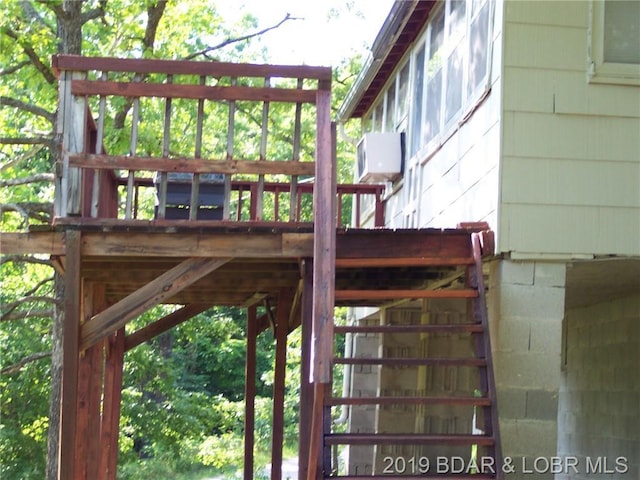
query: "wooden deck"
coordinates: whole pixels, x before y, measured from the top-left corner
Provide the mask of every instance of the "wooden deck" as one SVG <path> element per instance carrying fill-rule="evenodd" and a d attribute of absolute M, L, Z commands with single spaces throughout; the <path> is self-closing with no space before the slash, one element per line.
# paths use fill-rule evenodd
<path fill-rule="evenodd" d="M 54 224 L 38 231 L 0 234 L 2 254 L 50 254 L 63 276 L 66 288 L 61 429 L 60 479 L 115 479 L 122 372 L 125 352 L 213 306 L 235 306 L 247 309 L 247 373 L 255 366 L 255 338 L 263 329 L 272 328 L 276 339 L 273 410 L 272 479 L 279 480 L 282 454 L 286 343 L 288 333 L 302 324 L 302 357 L 300 417 L 301 478 L 320 478 L 325 400 L 333 377 L 334 306 L 380 306 L 399 301 L 441 297 L 470 299 L 479 294 L 458 282 L 468 267 L 475 264 L 470 232 L 485 230 L 486 226 L 446 230 L 384 230 L 383 185 L 336 185 L 335 126 L 330 125 L 331 70 L 325 68 L 75 57 L 62 55 L 53 60 L 60 79 L 59 133 L 63 140 L 62 158 L 56 170 Z M 252 479 L 254 382 L 246 381 L 245 478 Z M 179 306 L 175 311 L 132 333 L 124 329 L 131 320 L 161 303 Z M 292 117 L 285 132 L 271 132 L 273 111 L 286 112 Z M 122 102 L 128 105 L 126 121 L 110 133 L 108 121 Z M 157 146 L 141 146 L 141 136 L 157 133 Z M 207 178 L 215 180 L 216 188 L 208 190 Z"/>

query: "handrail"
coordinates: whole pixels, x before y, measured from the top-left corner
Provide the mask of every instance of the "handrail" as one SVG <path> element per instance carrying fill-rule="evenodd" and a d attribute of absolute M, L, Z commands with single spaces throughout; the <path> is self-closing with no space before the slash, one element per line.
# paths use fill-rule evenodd
<path fill-rule="evenodd" d="M 52 64 L 60 80 L 59 132 L 63 138 L 62 160 L 57 167 L 55 217 L 79 217 L 139 219 L 146 212 L 145 220 L 178 218 L 174 214 L 196 221 L 203 210 L 208 215 L 216 208 L 215 218 L 230 221 L 264 221 L 288 223 L 306 223 L 314 221 L 314 208 L 319 207 L 324 218 L 335 207 L 325 197 L 336 195 L 335 208 L 338 226 L 384 226 L 381 185 L 343 185 L 326 188 L 335 172 L 335 148 L 329 136 L 329 96 L 332 69 L 324 67 L 268 65 L 55 55 Z M 176 173 L 190 176 L 179 195 L 172 193 L 172 178 Z M 203 185 L 203 178 L 214 175 L 224 185 L 213 190 Z M 201 205 L 203 195 L 209 199 L 221 199 L 219 205 Z M 120 120 L 115 130 L 107 120 L 119 116 Z M 315 138 L 316 145 L 303 144 L 304 138 Z M 319 194 L 326 199 L 316 203 L 312 197 Z M 183 203 L 172 205 L 171 200 L 179 197 Z M 154 191 L 142 192 L 141 187 L 154 187 Z M 325 185 L 319 189 L 313 186 L 319 181 Z M 280 115 L 279 121 L 274 121 L 273 115 Z"/>
<path fill-rule="evenodd" d="M 329 97 L 332 71 L 326 67 L 245 64 L 145 59 L 127 59 L 57 55 L 52 62 L 59 79 L 60 96 L 58 131 L 62 136 L 62 159 L 57 169 L 55 217 L 87 216 L 84 204 L 91 204 L 90 216 L 103 217 L 96 207 L 103 195 L 105 172 L 123 172 L 127 178 L 124 219 L 134 219 L 134 192 L 137 179 L 151 171 L 157 174 L 157 218 L 164 219 L 168 206 L 167 190 L 172 172 L 189 173 L 192 177 L 192 202 L 198 202 L 199 177 L 205 174 L 224 174 L 223 219 L 230 220 L 231 182 L 248 178 L 258 182 L 258 193 L 252 197 L 257 210 L 251 218 L 262 219 L 264 183 L 277 180 L 292 185 L 291 191 L 311 177 L 328 181 L 335 171 L 331 154 Z M 301 148 L 304 136 L 323 140 Z M 189 220 L 197 220 L 197 209 L 188 212 Z M 296 193 L 289 209 L 294 214 Z M 91 133 L 82 125 L 95 124 Z M 334 188 L 330 186 L 320 194 L 325 196 Z M 94 122 L 91 110 L 100 112 Z M 119 118 L 113 127 L 107 119 Z M 83 180 L 92 175 L 93 180 L 90 184 Z"/>

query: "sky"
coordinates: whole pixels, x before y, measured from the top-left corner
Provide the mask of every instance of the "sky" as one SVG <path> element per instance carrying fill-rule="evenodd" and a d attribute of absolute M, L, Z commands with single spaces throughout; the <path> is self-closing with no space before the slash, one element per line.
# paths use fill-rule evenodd
<path fill-rule="evenodd" d="M 245 12 L 250 12 L 258 18 L 259 29 L 274 25 L 284 18 L 287 13 L 301 19 L 286 22 L 277 29 L 267 33 L 260 39 L 267 44 L 269 53 L 268 62 L 280 64 L 302 64 L 322 66 L 336 66 L 342 59 L 350 57 L 357 53 L 363 53 L 365 57 L 392 5 L 394 0 L 220 0 L 216 4 L 225 17 L 231 20 L 240 16 Z M 338 14 L 331 17 L 332 8 Z M 350 4 L 352 8 L 346 8 Z"/>

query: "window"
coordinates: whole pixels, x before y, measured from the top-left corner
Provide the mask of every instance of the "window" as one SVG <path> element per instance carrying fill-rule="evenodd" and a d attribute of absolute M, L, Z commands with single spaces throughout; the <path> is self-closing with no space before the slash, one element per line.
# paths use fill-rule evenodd
<path fill-rule="evenodd" d="M 447 0 L 440 2 L 441 6 L 431 17 L 414 58 L 413 90 L 410 155 L 413 156 L 424 149 L 433 150 L 452 127 L 479 96 L 486 86 L 489 68 L 491 0 Z"/>
<path fill-rule="evenodd" d="M 590 57 L 589 77 L 592 82 L 631 84 L 640 85 L 640 2 L 620 0 L 597 0 L 592 2 L 591 9 L 591 21 L 589 53 Z"/>
<path fill-rule="evenodd" d="M 423 83 L 424 73 L 425 51 L 425 47 L 422 45 L 415 58 L 414 63 L 415 65 L 413 79 L 413 108 L 411 128 L 411 157 L 417 152 L 421 142 L 423 103 Z"/>

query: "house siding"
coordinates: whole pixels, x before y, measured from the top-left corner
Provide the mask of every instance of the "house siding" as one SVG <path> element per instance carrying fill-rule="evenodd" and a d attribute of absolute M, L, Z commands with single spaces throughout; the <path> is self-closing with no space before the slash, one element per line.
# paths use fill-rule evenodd
<path fill-rule="evenodd" d="M 519 1 L 505 3 L 503 78 L 502 155 L 500 174 L 501 189 L 498 230 L 498 249 L 502 252 L 516 252 L 523 255 L 556 254 L 567 256 L 612 254 L 640 255 L 640 101 L 640 88 L 620 85 L 589 84 L 587 77 L 587 53 L 591 3 L 567 1 L 551 2 Z"/>
<path fill-rule="evenodd" d="M 486 221 L 495 230 L 497 226 L 498 216 L 499 171 L 501 130 L 500 123 L 502 86 L 500 62 L 502 55 L 502 2 L 496 1 L 494 7 L 494 15 L 492 27 L 489 89 L 485 97 L 467 108 L 467 118 L 450 127 L 442 138 L 440 145 L 418 153 L 423 157 L 420 168 L 418 202 L 416 206 L 417 224 L 413 225 L 422 228 L 451 228 L 464 221 Z M 387 227 L 400 228 L 407 226 L 403 219 L 407 212 L 404 186 L 400 186 L 388 200 L 386 213 Z"/>

